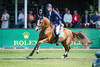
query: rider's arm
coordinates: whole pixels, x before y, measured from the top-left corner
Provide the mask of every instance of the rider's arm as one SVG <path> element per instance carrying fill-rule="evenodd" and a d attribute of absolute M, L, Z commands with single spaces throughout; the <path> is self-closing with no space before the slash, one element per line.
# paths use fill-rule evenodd
<path fill-rule="evenodd" d="M 58 18 L 59 25 L 60 24 L 62 24 L 62 19 L 60 15 L 57 11 L 53 9 L 53 10 L 55 14 Z"/>

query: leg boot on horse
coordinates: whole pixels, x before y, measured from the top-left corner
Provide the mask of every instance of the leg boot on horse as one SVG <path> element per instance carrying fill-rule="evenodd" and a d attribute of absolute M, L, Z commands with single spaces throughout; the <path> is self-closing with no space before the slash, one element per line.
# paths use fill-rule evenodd
<path fill-rule="evenodd" d="M 39 46 L 37 46 L 36 51 L 37 54 L 39 54 Z"/>

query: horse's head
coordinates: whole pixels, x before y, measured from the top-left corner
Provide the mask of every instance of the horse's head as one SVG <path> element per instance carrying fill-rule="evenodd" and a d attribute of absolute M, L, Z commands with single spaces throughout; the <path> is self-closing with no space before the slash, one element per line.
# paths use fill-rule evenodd
<path fill-rule="evenodd" d="M 50 23 L 51 22 L 47 19 L 49 18 L 44 17 L 43 18 L 38 20 L 37 25 L 35 30 L 38 31 L 39 31 L 40 28 L 44 29 L 48 27 L 49 27 Z"/>

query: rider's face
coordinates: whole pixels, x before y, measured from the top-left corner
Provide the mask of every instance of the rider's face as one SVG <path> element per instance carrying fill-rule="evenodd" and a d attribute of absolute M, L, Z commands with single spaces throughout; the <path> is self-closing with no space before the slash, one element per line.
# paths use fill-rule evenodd
<path fill-rule="evenodd" d="M 42 14 L 42 11 L 39 11 L 39 14 Z"/>
<path fill-rule="evenodd" d="M 52 7 L 48 7 L 47 9 L 48 11 L 52 11 Z"/>

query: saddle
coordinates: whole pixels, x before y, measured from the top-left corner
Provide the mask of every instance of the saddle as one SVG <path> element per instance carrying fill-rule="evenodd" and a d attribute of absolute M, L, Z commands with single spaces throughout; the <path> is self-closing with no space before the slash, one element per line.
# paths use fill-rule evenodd
<path fill-rule="evenodd" d="M 56 39 L 56 29 L 54 25 L 52 26 L 53 30 L 53 34 Z M 60 30 L 59 38 L 63 37 L 64 33 L 63 30 Z M 63 29 L 63 28 L 62 27 L 62 29 Z"/>

